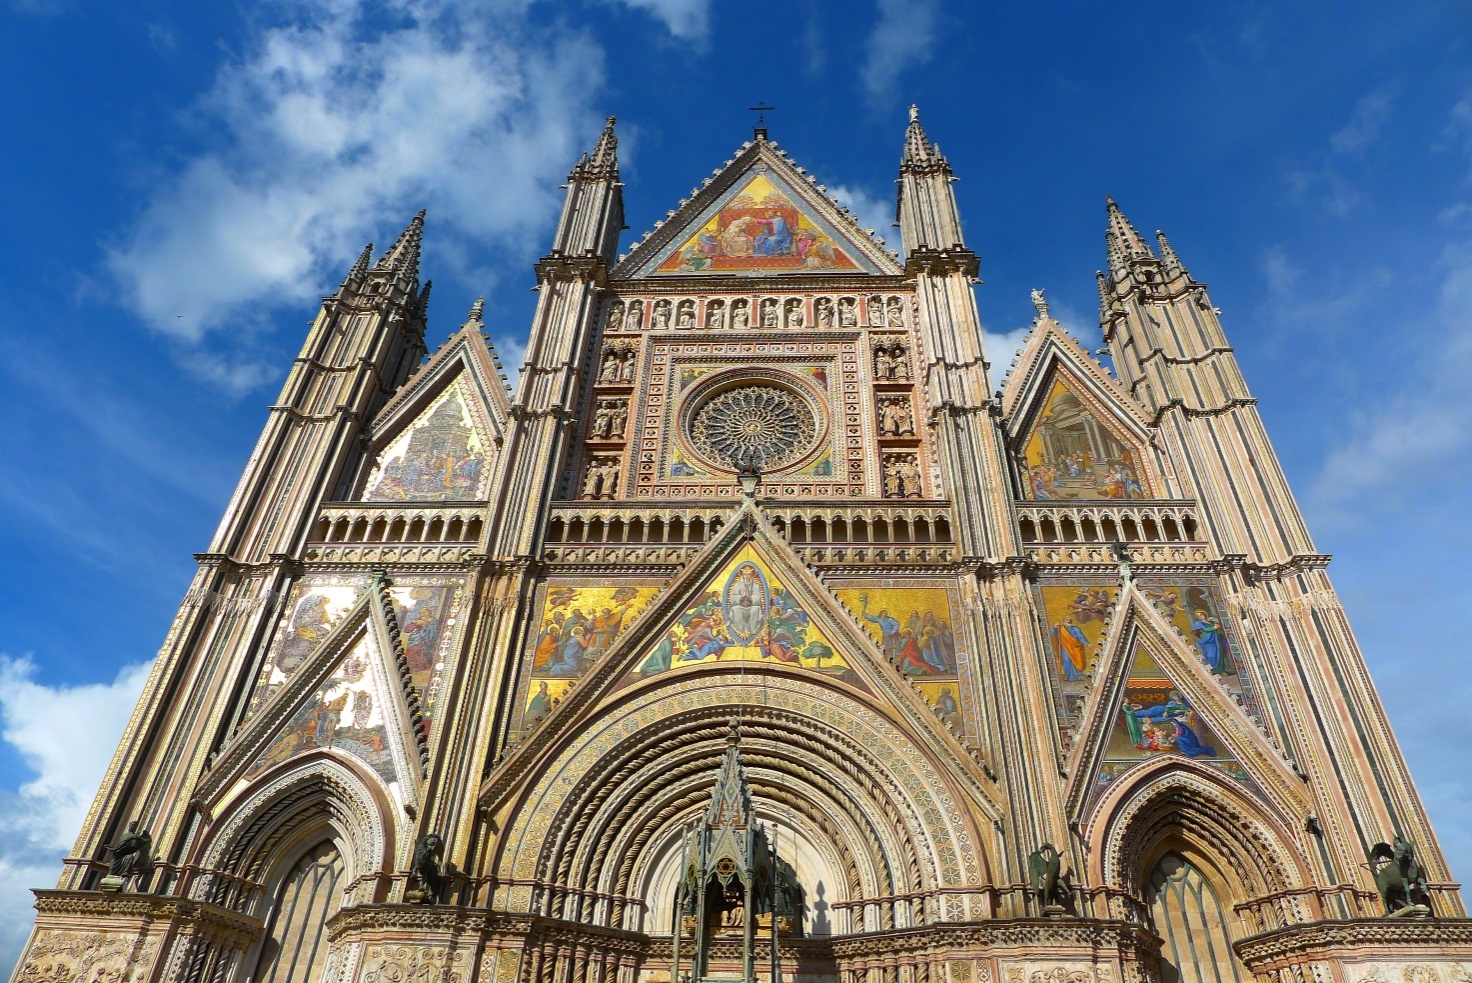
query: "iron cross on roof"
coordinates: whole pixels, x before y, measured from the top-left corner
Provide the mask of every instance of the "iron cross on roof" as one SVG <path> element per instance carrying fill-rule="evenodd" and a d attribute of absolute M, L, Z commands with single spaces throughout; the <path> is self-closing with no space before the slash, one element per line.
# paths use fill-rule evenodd
<path fill-rule="evenodd" d="M 754 131 L 754 140 L 765 140 L 767 137 L 767 130 L 765 126 L 764 113 L 768 111 L 773 111 L 776 107 L 766 105 L 764 101 L 760 101 L 756 106 L 748 107 L 749 111 L 758 112 L 759 116 Z"/>

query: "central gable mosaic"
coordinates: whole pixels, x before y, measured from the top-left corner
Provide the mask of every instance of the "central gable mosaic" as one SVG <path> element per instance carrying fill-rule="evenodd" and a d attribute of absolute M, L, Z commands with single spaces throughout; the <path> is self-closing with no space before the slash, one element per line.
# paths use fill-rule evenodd
<path fill-rule="evenodd" d="M 853 685 L 862 685 L 850 664 L 818 626 L 798 598 L 791 593 L 779 575 L 754 547 L 747 545 L 721 569 L 704 590 L 649 649 L 647 654 L 631 673 L 631 679 L 643 679 L 686 666 L 733 661 L 778 663 L 831 676 Z"/>
<path fill-rule="evenodd" d="M 798 191 L 765 165 L 759 164 L 708 207 L 692 225 L 694 232 L 670 244 L 656 256 L 651 272 L 656 275 L 753 275 L 799 273 L 876 273 L 880 272 L 855 246 L 808 203 Z"/>
<path fill-rule="evenodd" d="M 463 388 L 463 380 L 451 386 L 380 454 L 380 463 L 370 475 L 364 489 L 363 500 L 373 502 L 410 501 L 473 501 L 484 497 L 489 471 L 488 462 L 490 453 L 483 436 L 489 429 L 473 416 L 474 401 Z"/>
<path fill-rule="evenodd" d="M 1089 405 L 1061 376 L 1055 379 L 1024 447 L 1025 497 L 1040 501 L 1082 499 L 1083 500 L 1153 498 L 1136 448 L 1124 442 L 1104 415 Z"/>

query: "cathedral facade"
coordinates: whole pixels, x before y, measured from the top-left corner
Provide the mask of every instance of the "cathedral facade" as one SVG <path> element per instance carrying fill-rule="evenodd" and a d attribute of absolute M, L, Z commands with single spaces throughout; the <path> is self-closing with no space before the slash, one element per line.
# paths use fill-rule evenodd
<path fill-rule="evenodd" d="M 37 892 L 37 923 L 13 978 L 24 983 L 346 983 L 664 983 L 718 979 L 810 983 L 1464 983 L 1472 979 L 1472 928 L 1336 597 L 1208 294 L 1162 235 L 1147 243 L 1110 199 L 1099 313 L 1113 373 L 1053 319 L 1039 290 L 1033 330 L 1003 380 L 990 379 L 974 293 L 980 261 L 963 238 L 950 168 L 912 109 L 899 171 L 897 253 L 860 225 L 762 130 L 621 257 L 624 218 L 613 121 L 572 171 L 551 252 L 535 266 L 539 298 L 515 392 L 486 338 L 481 303 L 435 353 L 424 346 L 430 285 L 418 279 L 423 212 L 376 263 L 371 245 L 323 304 L 176 619 L 57 888 Z"/>

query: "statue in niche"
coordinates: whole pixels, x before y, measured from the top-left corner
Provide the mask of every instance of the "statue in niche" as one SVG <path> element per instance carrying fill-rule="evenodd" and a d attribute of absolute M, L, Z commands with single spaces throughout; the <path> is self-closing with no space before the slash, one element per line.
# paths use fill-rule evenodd
<path fill-rule="evenodd" d="M 856 327 L 858 323 L 856 304 L 856 299 L 846 296 L 839 301 L 839 322 L 841 327 Z"/>
<path fill-rule="evenodd" d="M 643 314 L 643 301 L 635 299 L 629 306 L 628 311 L 628 316 L 626 325 L 629 330 L 637 330 L 642 326 Z"/>
<path fill-rule="evenodd" d="M 670 317 L 670 305 L 668 301 L 662 300 L 655 303 L 652 322 L 651 326 L 656 329 L 665 329 L 669 327 Z"/>
<path fill-rule="evenodd" d="M 902 397 L 883 400 L 880 407 L 880 434 L 885 435 L 897 436 L 913 434 L 913 417 L 908 401 Z"/>
<path fill-rule="evenodd" d="M 616 458 L 596 459 L 590 461 L 583 485 L 583 497 L 588 499 L 613 498 L 621 469 Z"/>
<path fill-rule="evenodd" d="M 614 405 L 610 427 L 610 437 L 621 438 L 625 436 L 628 413 L 627 403 L 620 401 Z"/>
<path fill-rule="evenodd" d="M 732 327 L 736 329 L 746 329 L 749 325 L 748 301 L 744 300 L 738 300 L 733 303 L 732 308 Z"/>
<path fill-rule="evenodd" d="M 831 328 L 834 322 L 833 303 L 831 298 L 823 297 L 817 300 L 815 304 L 817 326 L 824 328 Z"/>
<path fill-rule="evenodd" d="M 695 304 L 693 300 L 680 301 L 678 312 L 677 327 L 681 329 L 690 329 L 695 327 Z"/>
<path fill-rule="evenodd" d="M 599 382 L 619 382 L 621 371 L 621 359 L 619 350 L 611 345 L 603 349 L 602 360 L 599 378 Z"/>
<path fill-rule="evenodd" d="M 868 303 L 868 317 L 870 326 L 878 327 L 883 326 L 885 322 L 883 301 L 882 297 L 874 296 L 869 298 Z"/>
<path fill-rule="evenodd" d="M 779 327 L 779 318 L 777 308 L 777 300 L 769 298 L 761 301 L 761 326 L 764 328 L 775 329 Z"/>
<path fill-rule="evenodd" d="M 901 304 L 899 298 L 890 298 L 888 308 L 888 323 L 890 327 L 900 328 L 904 327 L 904 321 Z"/>
<path fill-rule="evenodd" d="M 620 381 L 625 382 L 632 381 L 634 377 L 636 358 L 637 360 L 637 350 L 634 346 L 630 345 L 624 348 L 620 374 Z"/>
<path fill-rule="evenodd" d="M 611 433 L 613 411 L 612 404 L 607 401 L 600 401 L 596 408 L 594 422 L 591 429 L 593 437 L 600 438 L 607 438 Z"/>
<path fill-rule="evenodd" d="M 895 378 L 895 363 L 889 352 L 889 349 L 883 346 L 877 346 L 874 350 L 874 375 L 876 379 L 887 380 Z"/>
<path fill-rule="evenodd" d="M 707 313 L 706 317 L 707 327 L 712 330 L 721 330 L 724 326 L 724 305 L 719 301 L 713 301 L 707 307 Z"/>
<path fill-rule="evenodd" d="M 903 345 L 896 345 L 893 349 L 892 359 L 893 373 L 891 377 L 898 380 L 909 380 L 911 376 L 907 354 L 907 348 Z"/>
<path fill-rule="evenodd" d="M 612 304 L 607 322 L 610 327 L 616 330 L 619 326 L 623 324 L 625 317 L 625 304 L 621 299 Z"/>
<path fill-rule="evenodd" d="M 886 459 L 884 467 L 884 485 L 886 497 L 901 498 L 921 498 L 920 473 L 916 459 L 910 455 L 895 455 Z"/>
<path fill-rule="evenodd" d="M 805 323 L 805 317 L 803 303 L 800 299 L 788 300 L 786 307 L 786 328 L 791 329 L 801 329 Z"/>

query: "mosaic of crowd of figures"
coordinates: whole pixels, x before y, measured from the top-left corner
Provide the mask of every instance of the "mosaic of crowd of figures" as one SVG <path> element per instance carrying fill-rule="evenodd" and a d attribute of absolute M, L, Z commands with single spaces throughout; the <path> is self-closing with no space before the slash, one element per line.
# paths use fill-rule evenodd
<path fill-rule="evenodd" d="M 1119 436 L 1105 414 L 1096 413 L 1061 377 L 1056 378 L 1024 446 L 1025 496 L 1035 500 L 1104 499 L 1151 498 L 1137 451 Z"/>
<path fill-rule="evenodd" d="M 695 231 L 663 254 L 654 271 L 660 274 L 733 274 L 809 272 L 856 272 L 873 269 L 823 218 L 804 205 L 800 193 L 764 167 L 757 166 L 748 177 L 723 195 L 698 221 Z"/>
<path fill-rule="evenodd" d="M 369 476 L 363 495 L 364 501 L 472 501 L 481 499 L 489 476 L 488 453 L 483 436 L 487 431 L 474 420 L 471 407 L 475 405 L 463 387 L 467 384 L 461 380 L 448 387 L 413 424 L 408 427 L 380 453 L 378 465 Z"/>
<path fill-rule="evenodd" d="M 1245 781 L 1246 773 L 1154 658 L 1141 647 L 1131 653 L 1123 693 L 1112 713 L 1110 734 L 1098 782 L 1106 785 L 1138 762 L 1164 754 L 1192 758 Z M 1048 627 L 1048 658 L 1060 724 L 1066 731 L 1079 724 L 1096 670 L 1103 636 L 1119 594 L 1118 585 L 1044 585 L 1039 589 Z M 1203 586 L 1146 586 L 1141 589 L 1156 610 L 1189 640 L 1202 665 L 1221 680 L 1230 696 L 1245 708 L 1252 709 L 1252 684 L 1241 668 L 1223 624 L 1213 589 Z"/>
<path fill-rule="evenodd" d="M 917 581 L 894 587 L 889 583 L 839 588 L 836 592 L 845 605 L 860 618 L 862 625 L 888 660 L 910 679 L 931 705 L 937 717 L 947 721 L 958 734 L 966 733 L 962 691 L 959 676 L 961 659 L 953 626 L 950 594 L 945 587 Z"/>
<path fill-rule="evenodd" d="M 441 699 L 441 690 L 454 662 L 454 639 L 462 579 L 454 576 L 397 577 L 389 592 L 400 630 L 401 641 L 429 736 Z M 365 577 L 353 575 L 316 575 L 303 578 L 291 590 L 283 617 L 265 661 L 250 706 L 250 716 L 282 689 L 351 609 L 369 582 Z M 376 686 L 362 645 L 340 663 L 331 678 L 298 713 L 268 754 L 269 764 L 316 746 L 341 746 L 334 736 L 345 712 L 349 721 L 382 719 L 370 711 L 386 697 Z M 388 765 L 367 750 L 380 745 L 368 740 L 354 752 L 375 767 Z M 321 727 L 307 727 L 308 719 L 324 721 Z"/>
<path fill-rule="evenodd" d="M 645 657 L 633 671 L 631 680 L 643 679 L 688 666 L 734 661 L 779 663 L 828 675 L 852 683 L 859 682 L 851 666 L 754 546 L 746 546 L 715 576 L 707 587 L 650 647 Z"/>
<path fill-rule="evenodd" d="M 642 611 L 656 592 L 655 586 L 619 584 L 593 587 L 553 582 L 545 585 L 541 620 L 531 651 L 523 701 L 523 723 L 529 726 L 550 712 L 576 683 L 595 665 Z"/>

